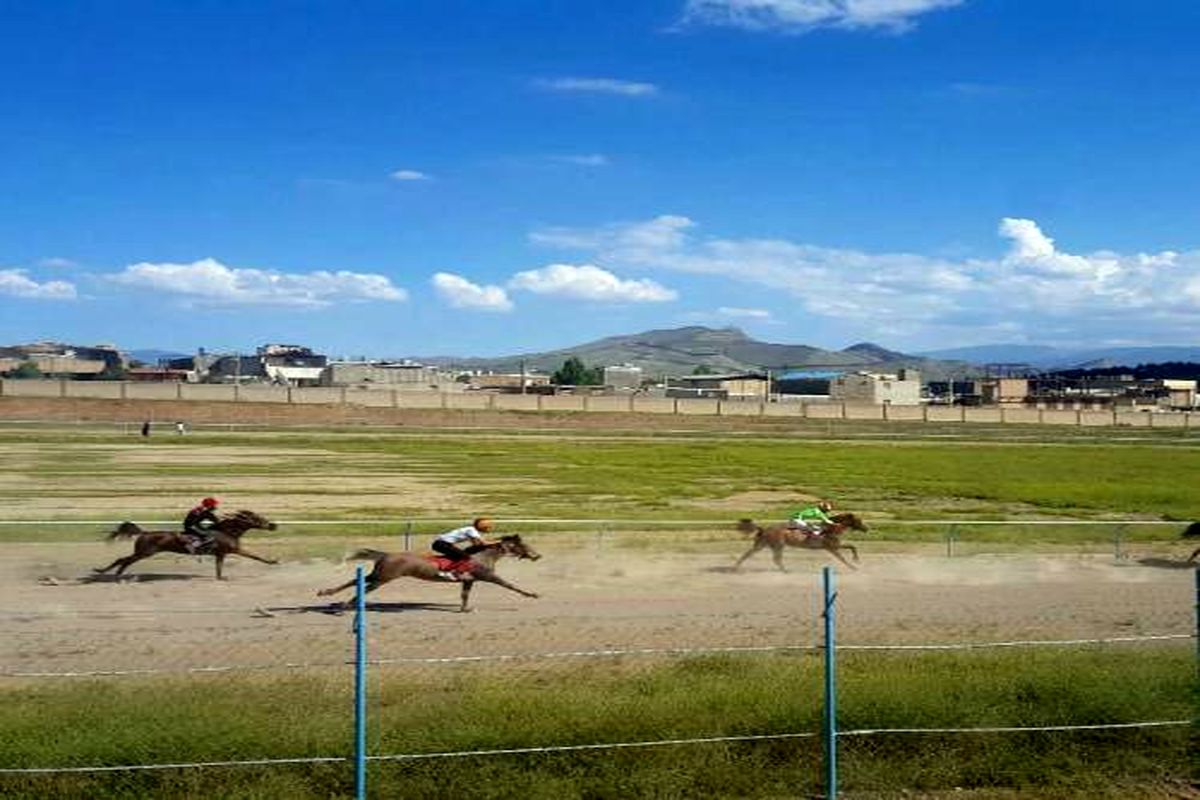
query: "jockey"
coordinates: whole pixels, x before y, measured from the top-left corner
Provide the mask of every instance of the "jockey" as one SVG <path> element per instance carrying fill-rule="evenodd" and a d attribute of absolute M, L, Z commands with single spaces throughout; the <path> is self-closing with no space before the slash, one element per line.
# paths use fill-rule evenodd
<path fill-rule="evenodd" d="M 831 526 L 836 523 L 828 516 L 834 507 L 832 502 L 828 500 L 822 500 L 817 503 L 803 508 L 795 512 L 789 521 L 788 527 L 795 530 L 802 530 L 806 536 L 819 537 L 823 534 L 827 526 Z"/>
<path fill-rule="evenodd" d="M 479 517 L 474 520 L 472 524 L 454 529 L 437 536 L 432 543 L 432 549 L 437 553 L 457 562 L 468 560 L 471 554 L 491 543 L 483 537 L 492 530 L 493 524 L 491 519 L 486 517 Z M 465 549 L 459 546 L 465 544 Z"/>
<path fill-rule="evenodd" d="M 200 552 L 214 541 L 213 530 L 219 522 L 215 509 L 219 506 L 219 501 L 212 497 L 206 497 L 195 507 L 189 511 L 183 522 L 184 539 L 190 552 L 194 554 Z"/>

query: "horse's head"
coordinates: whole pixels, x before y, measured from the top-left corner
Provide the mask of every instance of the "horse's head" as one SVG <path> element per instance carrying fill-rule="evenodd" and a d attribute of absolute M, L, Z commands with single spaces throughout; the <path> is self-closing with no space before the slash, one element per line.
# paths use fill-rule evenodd
<path fill-rule="evenodd" d="M 865 533 L 869 530 L 867 525 L 854 513 L 847 512 L 834 515 L 831 518 L 835 523 L 845 529 L 850 529 Z"/>
<path fill-rule="evenodd" d="M 524 542 L 519 534 L 503 535 L 498 542 L 502 553 L 522 559 L 537 560 L 542 556 L 526 543 Z"/>
<path fill-rule="evenodd" d="M 255 512 L 247 510 L 240 510 L 220 519 L 216 528 L 223 533 L 236 537 L 251 529 L 275 530 L 277 525 L 265 517 Z"/>
<path fill-rule="evenodd" d="M 752 519 L 747 518 L 740 519 L 735 528 L 738 532 L 747 535 L 755 535 L 762 529 L 754 523 Z"/>

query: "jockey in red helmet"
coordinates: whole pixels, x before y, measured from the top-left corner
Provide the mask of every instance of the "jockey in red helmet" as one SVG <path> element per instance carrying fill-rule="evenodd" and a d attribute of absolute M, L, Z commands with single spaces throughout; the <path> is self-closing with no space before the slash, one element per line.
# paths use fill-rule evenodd
<path fill-rule="evenodd" d="M 219 521 L 215 511 L 220 502 L 214 497 L 206 497 L 195 507 L 189 511 L 183 522 L 183 533 L 190 552 L 195 553 L 201 552 L 214 541 L 213 530 Z"/>

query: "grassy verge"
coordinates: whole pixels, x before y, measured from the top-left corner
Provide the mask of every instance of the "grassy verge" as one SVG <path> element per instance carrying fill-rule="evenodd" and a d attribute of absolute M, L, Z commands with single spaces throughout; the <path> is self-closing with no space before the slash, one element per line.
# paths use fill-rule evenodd
<path fill-rule="evenodd" d="M 503 667 L 459 666 L 422 673 L 380 667 L 371 674 L 370 747 L 373 754 L 422 753 L 820 731 L 821 677 L 819 657 L 774 655 L 524 664 Z M 343 676 L 310 674 L 273 679 L 259 676 L 51 683 L 44 681 L 5 687 L 0 695 L 0 767 L 90 765 L 345 755 L 351 728 L 349 685 Z M 1194 709 L 1194 651 L 1187 645 L 1120 650 L 1111 648 L 960 654 L 852 654 L 841 659 L 841 729 L 1076 725 L 1189 718 Z M 1187 728 L 1102 731 L 875 735 L 843 738 L 840 778 L 848 796 L 882 796 L 889 792 L 955 790 L 1031 792 L 1030 796 L 1093 797 L 1148 796 L 1158 787 L 1189 779 L 1194 760 Z M 818 793 L 821 781 L 820 740 L 798 739 L 374 763 L 370 774 L 376 797 L 779 797 Z M 0 775 L 0 793 L 7 797 L 346 797 L 352 782 L 348 764 L 31 776 Z"/>

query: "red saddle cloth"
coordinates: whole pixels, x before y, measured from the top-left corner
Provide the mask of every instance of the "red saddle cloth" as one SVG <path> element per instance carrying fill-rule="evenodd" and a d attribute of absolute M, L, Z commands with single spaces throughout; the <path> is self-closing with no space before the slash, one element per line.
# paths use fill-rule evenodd
<path fill-rule="evenodd" d="M 454 573 L 460 575 L 468 575 L 473 574 L 478 565 L 474 562 L 470 560 L 453 560 L 444 556 L 430 555 L 425 558 L 430 561 L 436 566 L 439 571 Z"/>

